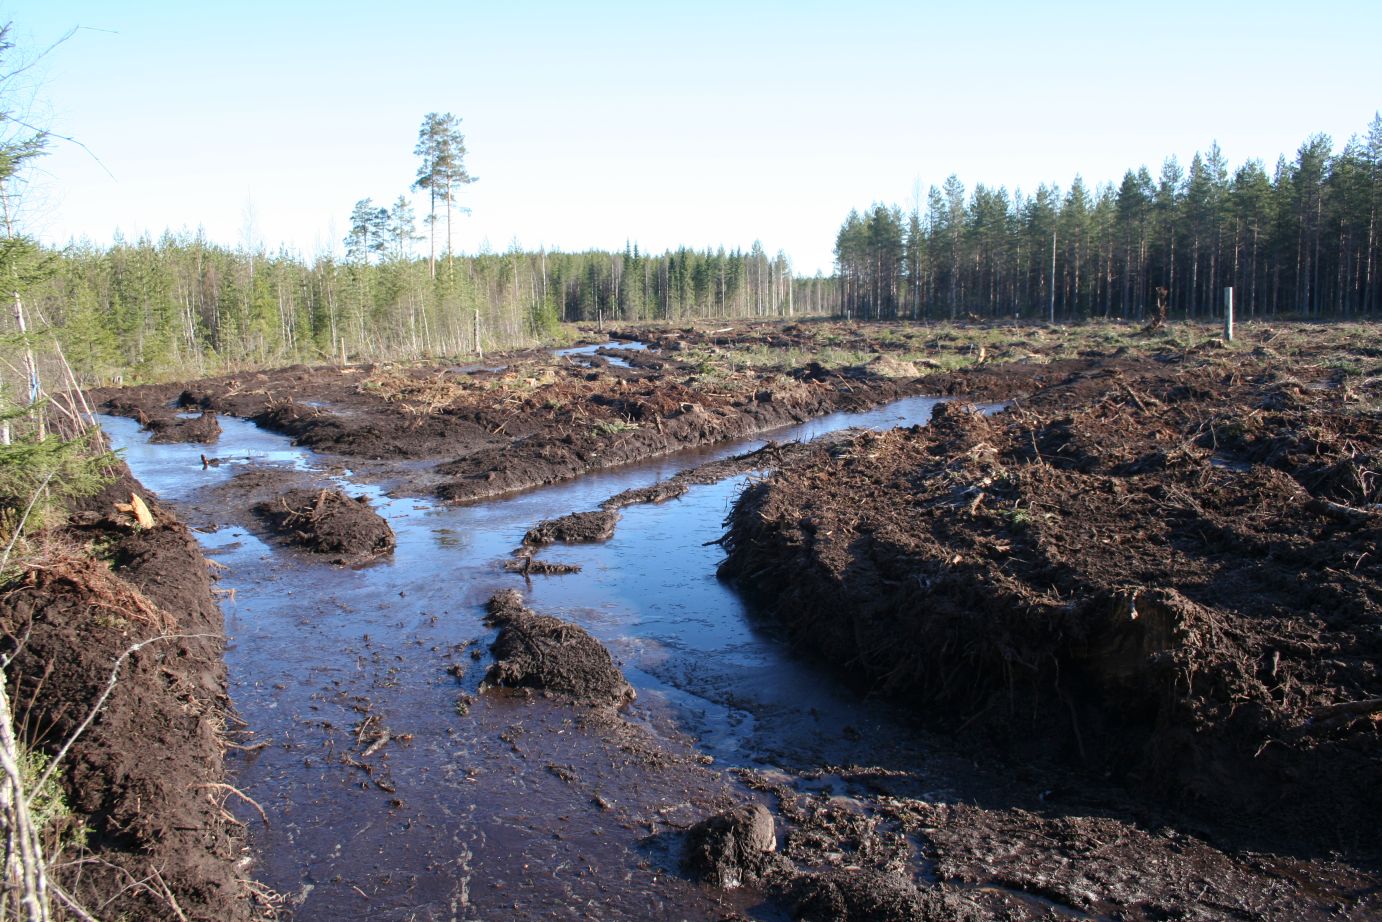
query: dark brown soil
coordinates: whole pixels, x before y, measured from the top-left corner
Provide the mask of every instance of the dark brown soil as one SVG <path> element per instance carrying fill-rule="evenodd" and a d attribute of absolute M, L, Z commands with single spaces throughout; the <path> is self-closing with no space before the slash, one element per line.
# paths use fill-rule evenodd
<path fill-rule="evenodd" d="M 602 510 L 572 513 L 556 519 L 546 520 L 531 528 L 524 536 L 523 543 L 530 546 L 541 546 L 558 542 L 567 543 L 592 543 L 608 540 L 613 534 L 619 518 L 617 510 Z"/>
<path fill-rule="evenodd" d="M 75 516 L 73 526 L 51 542 L 48 555 L 0 593 L 0 619 L 6 654 L 14 657 L 8 674 L 23 741 L 51 755 L 68 739 L 96 703 L 123 655 L 116 683 L 100 714 L 67 754 L 60 776 L 76 820 L 89 830 L 85 852 L 69 844 L 57 867 L 57 877 L 102 918 L 165 919 L 178 917 L 171 902 L 190 920 L 246 920 L 254 915 L 238 865 L 243 856 L 243 833 L 223 808 L 231 789 L 224 783 L 225 724 L 230 715 L 222 653 L 224 642 L 221 614 L 213 600 L 207 565 L 195 540 L 165 507 L 125 472 Z M 138 529 L 114 503 L 128 502 L 131 491 L 145 499 L 157 523 L 153 529 Z M 103 550 L 99 560 L 85 549 L 92 541 Z"/>
<path fill-rule="evenodd" d="M 179 409 L 166 399 L 149 399 L 146 393 L 134 392 L 127 398 L 119 391 L 112 391 L 113 395 L 106 401 L 105 408 L 107 412 L 137 420 L 143 429 L 151 433 L 150 440 L 159 443 L 195 443 L 212 444 L 218 439 L 221 429 L 214 412 L 205 410 L 196 417 L 186 418 L 179 416 Z"/>
<path fill-rule="evenodd" d="M 1018 922 L 1076 919 L 1139 920 L 1240 918 L 1288 921 L 1309 918 L 1373 919 L 1382 903 L 1376 875 L 1330 860 L 1305 861 L 1251 852 L 1234 855 L 1167 823 L 1168 817 L 1140 807 L 1132 814 L 1108 807 L 1114 791 L 1059 770 L 1042 773 L 1030 765 L 1005 766 L 989 758 L 978 764 L 969 757 L 953 766 L 974 776 L 968 796 L 957 802 L 933 791 L 921 772 L 875 767 L 826 767 L 797 775 L 735 771 L 750 788 L 773 795 L 783 841 L 779 852 L 788 862 L 761 885 L 796 918 L 987 920 Z"/>
<path fill-rule="evenodd" d="M 543 354 L 515 355 L 502 373 L 474 374 L 452 368 L 363 366 L 347 368 L 303 366 L 188 382 L 94 391 L 91 396 L 106 412 L 142 419 L 172 415 L 172 407 L 198 408 L 248 419 L 316 451 L 390 462 L 423 459 L 434 463 L 424 473 L 413 467 L 404 475 L 412 489 L 430 489 L 446 501 L 470 501 L 576 477 L 593 470 L 740 437 L 844 409 L 862 409 L 921 391 L 910 380 L 859 368 L 837 370 L 814 363 L 786 371 L 742 369 L 721 363 L 684 363 L 670 356 L 653 357 L 637 350 L 617 350 L 636 367 L 583 367 Z"/>
<path fill-rule="evenodd" d="M 1271 362 L 1209 353 L 1157 359 L 1116 356 L 1083 370 L 1014 371 L 1007 392 L 1031 395 L 995 418 L 951 404 L 928 427 L 859 436 L 848 444 L 820 448 L 744 493 L 731 518 L 723 576 L 738 579 L 799 642 L 841 664 L 862 684 L 915 701 L 920 716 L 1014 755 L 1071 762 L 1099 775 L 1119 778 L 1139 796 L 1171 801 L 1259 841 L 1369 854 L 1381 843 L 1382 791 L 1360 780 L 1378 772 L 1382 642 L 1382 565 L 1375 554 L 1382 528 L 1375 460 L 1382 445 L 1382 420 L 1322 369 L 1302 369 L 1321 383 L 1306 386 Z M 1000 396 L 1003 367 L 954 376 L 954 387 Z"/>
<path fill-rule="evenodd" d="M 571 564 L 541 560 L 537 560 L 528 555 L 520 555 L 505 562 L 505 571 L 521 574 L 525 576 L 538 575 L 567 575 L 581 572 L 582 566 L 575 564 Z"/>
<path fill-rule="evenodd" d="M 507 590 L 495 595 L 489 602 L 487 623 L 501 629 L 491 648 L 495 659 L 485 678 L 485 683 L 493 687 L 537 689 L 579 705 L 617 708 L 635 699 L 634 691 L 612 660 L 607 650 L 581 627 L 552 617 L 537 614 L 523 607 L 521 596 L 515 591 Z"/>
<path fill-rule="evenodd" d="M 913 883 L 896 875 L 862 868 L 823 871 L 800 875 L 789 888 L 789 901 L 793 905 L 794 917 L 802 922 L 894 922 L 899 919 L 914 922 L 959 922 L 980 917 L 977 912 L 959 910 L 954 903 L 943 899 L 939 893 L 933 892 L 924 895 Z"/>
<path fill-rule="evenodd" d="M 1096 816 L 1051 817 L 1020 809 L 992 811 L 965 804 L 932 805 L 903 799 L 888 809 L 901 827 L 924 836 L 937 875 L 968 891 L 990 912 L 1006 910 L 1014 918 L 1030 917 L 1043 901 L 1094 917 L 1115 919 L 1220 918 L 1289 919 L 1333 913 L 1365 917 L 1376 898 L 1376 886 L 1321 862 L 1305 868 L 1283 859 L 1251 854 L 1235 861 L 1198 838 L 1164 827 L 1152 832 L 1112 818 Z"/>
<path fill-rule="evenodd" d="M 730 889 L 767 878 L 773 870 L 781 870 L 780 863 L 774 861 L 777 845 L 773 815 L 762 804 L 752 803 L 721 812 L 698 823 L 688 831 L 685 862 L 688 870 L 697 878 L 715 887 Z"/>
<path fill-rule="evenodd" d="M 347 560 L 358 560 L 391 552 L 396 544 L 395 535 L 386 520 L 371 508 L 366 497 L 349 498 L 337 489 L 292 489 L 277 498 L 254 506 L 252 511 L 270 527 L 281 540 L 318 554 L 331 554 Z"/>
<path fill-rule="evenodd" d="M 151 432 L 150 441 L 157 443 L 193 443 L 214 444 L 222 432 L 214 412 L 204 410 L 198 417 L 188 419 L 172 416 L 151 418 L 144 427 Z"/>

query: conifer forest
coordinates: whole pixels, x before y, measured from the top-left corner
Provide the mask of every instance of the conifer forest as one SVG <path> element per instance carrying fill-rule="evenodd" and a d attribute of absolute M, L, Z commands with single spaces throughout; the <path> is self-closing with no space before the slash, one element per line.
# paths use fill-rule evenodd
<path fill-rule="evenodd" d="M 515 245 L 503 252 L 452 253 L 448 231 L 469 176 L 447 178 L 450 154 L 427 153 L 435 113 L 424 124 L 418 189 L 432 201 L 420 224 L 405 196 L 386 208 L 364 198 L 351 209 L 341 254 L 314 257 L 256 246 L 227 247 L 185 232 L 98 246 L 76 243 L 47 253 L 51 270 L 28 294 L 35 311 L 57 330 L 74 366 L 101 379 L 128 369 L 138 375 L 355 355 L 396 357 L 458 355 L 531 343 L 563 322 L 824 316 L 919 321 L 965 318 L 1143 319 L 1164 287 L 1171 317 L 1211 318 L 1221 310 L 1223 288 L 1233 286 L 1239 317 L 1376 318 L 1382 255 L 1382 120 L 1338 148 L 1325 136 L 1308 137 L 1292 160 L 1280 159 L 1270 170 L 1258 159 L 1233 166 L 1215 144 L 1184 166 L 1170 156 L 1155 175 L 1146 167 L 1130 168 L 1119 183 L 1089 188 L 1077 174 L 1066 189 L 1044 184 L 1030 194 L 948 178 L 909 209 L 879 204 L 849 214 L 837 232 L 835 274 L 802 278 L 782 251 L 680 248 L 651 254 L 628 242 L 621 251 L 533 252 Z"/>
<path fill-rule="evenodd" d="M 562 919 L 799 922 L 1339 922 L 1382 920 L 1382 113 L 1347 140 L 1314 134 L 1270 164 L 1249 150 L 1145 151 L 1157 167 L 1121 162 L 1149 136 L 1194 144 L 1193 122 L 1081 134 L 1061 123 L 1028 152 L 993 144 L 1013 86 L 932 88 L 914 35 L 893 36 L 899 86 L 826 68 L 796 46 L 865 27 L 799 3 L 780 24 L 789 55 L 768 56 L 748 4 L 733 9 L 741 47 L 687 37 L 717 17 L 641 4 L 637 23 L 555 3 L 427 9 L 446 60 L 413 47 L 414 18 L 335 4 L 322 48 L 232 50 L 238 122 L 214 68 L 183 79 L 204 120 L 159 98 L 141 111 L 202 141 L 170 153 L 92 105 L 129 184 L 70 181 L 71 228 L 178 213 L 227 233 L 241 181 L 276 209 L 265 235 L 291 241 L 334 227 L 314 252 L 261 243 L 248 200 L 240 243 L 191 229 L 59 243 L 33 229 L 38 165 L 66 161 L 75 140 L 39 126 L 20 80 L 45 51 L 16 60 L 11 27 L 0 25 L 0 833 L 0 922 L 419 922 Z M 192 21 L 235 34 L 253 17 L 209 6 L 129 18 L 129 34 L 75 33 L 107 65 L 139 58 L 167 85 L 166 47 Z M 883 151 L 855 112 L 809 143 L 802 122 L 866 78 L 896 151 Z M 1296 126 L 1351 125 L 1353 98 L 1322 114 L 1317 93 L 1282 131 L 1236 135 L 1290 150 Z M 916 159 L 941 167 L 900 205 L 880 185 Z M 437 98 L 469 98 L 468 121 L 407 102 L 424 77 Z M 274 17 L 317 26 L 320 11 L 279 4 Z M 939 31 L 947 16 L 925 4 L 914 25 Z M 343 93 L 320 75 L 334 66 L 359 80 Z M 904 114 L 975 113 L 965 126 Z M 947 179 L 941 138 L 965 152 Z M 661 60 L 682 40 L 681 70 Z"/>

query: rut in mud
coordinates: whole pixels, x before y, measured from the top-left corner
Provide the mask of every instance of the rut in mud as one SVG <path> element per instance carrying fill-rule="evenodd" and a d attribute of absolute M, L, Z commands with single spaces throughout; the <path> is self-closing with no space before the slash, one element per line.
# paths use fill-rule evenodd
<path fill-rule="evenodd" d="M 109 413 L 145 420 L 166 417 L 184 428 L 195 421 L 176 419 L 173 407 L 202 411 L 214 423 L 214 413 L 243 417 L 313 450 L 366 460 L 429 460 L 427 473 L 411 472 L 417 488 L 453 502 L 471 501 L 574 478 L 590 471 L 734 439 L 841 410 L 863 409 L 918 392 L 907 379 L 862 368 L 827 368 L 815 362 L 786 371 L 736 368 L 722 362 L 653 358 L 640 351 L 616 350 L 623 365 L 592 367 L 541 353 L 515 356 L 502 371 L 468 371 L 452 367 L 406 368 L 387 366 L 289 368 L 189 382 L 92 392 L 93 400 Z"/>
<path fill-rule="evenodd" d="M 787 479 L 823 463 L 837 464 L 814 490 L 827 511 L 843 496 L 860 522 L 888 504 L 905 468 L 941 465 L 950 449 L 1020 453 L 1000 436 L 1019 415 L 993 417 L 968 436 L 969 414 L 944 410 L 939 433 L 841 434 L 819 444 L 771 444 L 685 471 L 671 459 L 603 472 L 492 503 L 447 506 L 413 498 L 443 483 L 425 464 L 371 466 L 356 454 L 347 471 L 231 418 L 218 451 L 227 466 L 202 470 L 191 445 L 158 448 L 187 513 L 228 573 L 235 699 L 267 745 L 237 758 L 237 784 L 266 808 L 268 827 L 252 819 L 260 879 L 284 893 L 297 919 L 538 918 L 558 907 L 608 918 L 933 919 L 1373 918 L 1379 901 L 1375 874 L 1366 865 L 1311 859 L 1301 840 L 1277 835 L 1278 854 L 1224 851 L 1242 825 L 1217 823 L 1188 796 L 1189 813 L 1164 808 L 1163 785 L 1123 789 L 1014 748 L 1006 694 L 959 733 L 939 738 L 915 728 L 917 712 L 952 728 L 975 714 L 960 693 L 907 708 L 851 693 L 750 622 L 738 598 L 714 578 L 718 525 L 746 472 L 778 468 Z M 948 340 L 945 367 L 959 354 L 977 364 L 962 373 L 933 367 L 891 345 L 946 333 L 802 324 L 784 338 L 790 349 L 842 330 L 932 374 L 898 389 L 1019 400 L 1018 413 L 1077 417 L 1079 407 L 1113 399 L 1089 425 L 1036 438 L 1042 456 L 1076 455 L 1062 444 L 1096 444 L 1118 400 L 1203 411 L 1154 380 L 1159 374 L 1214 393 L 1198 375 L 1223 354 L 1169 344 L 1147 359 L 1113 349 L 1072 357 L 1070 348 L 1022 362 L 1050 332 L 1026 331 L 1025 345 L 976 347 L 966 330 Z M 318 488 L 324 475 L 352 494 L 364 488 L 398 536 L 395 555 L 371 568 L 303 567 L 303 558 L 257 541 L 263 527 L 248 509 L 296 487 Z M 212 389 L 253 416 L 271 388 L 294 377 L 356 389 L 336 400 L 302 389 L 300 413 L 326 417 L 317 433 L 417 432 L 436 458 L 455 406 L 427 409 L 451 390 L 450 375 L 422 374 L 390 404 L 399 421 L 369 407 L 397 373 L 292 369 Z M 515 620 L 550 626 L 527 651 L 536 665 L 584 632 L 594 646 L 581 662 L 619 664 L 601 701 L 618 700 L 624 681 L 640 693 L 622 708 L 573 706 L 559 693 L 480 692 L 496 637 L 480 624 L 486 598 L 528 576 Z M 1064 757 L 1078 760 L 1079 739 L 1063 691 L 1073 703 L 1089 759 L 1101 758 L 1099 724 L 1063 664 L 1058 686 L 1000 679 L 1065 742 Z M 1207 609 L 1206 646 L 1222 641 L 1224 620 L 1188 586 L 1141 587 L 1134 608 L 1195 624 Z M 971 461 L 957 456 L 944 510 L 908 509 L 923 525 L 946 514 L 960 535 L 1004 498 L 989 488 L 971 516 Z M 612 536 L 549 551 L 522 538 L 586 510 L 620 513 Z M 865 365 L 829 373 L 796 356 L 792 382 L 869 401 L 879 393 Z M 1346 519 L 1361 508 L 1370 465 L 1342 467 L 1310 503 Z M 659 355 L 609 356 L 662 363 L 673 372 L 706 363 L 708 335 L 683 333 Z M 1278 439 L 1293 422 L 1268 418 L 1249 449 L 1282 462 L 1316 455 L 1313 444 Z M 572 379 L 607 388 L 639 371 L 615 364 L 553 371 L 554 395 L 566 393 Z M 466 378 L 507 411 L 521 377 L 483 371 Z M 868 426 L 925 421 L 933 403 L 916 398 L 868 417 Z M 1074 497 L 1098 478 L 1137 476 L 1048 462 Z M 1297 382 L 1304 401 L 1346 390 L 1321 362 Z M 234 477 L 248 444 L 294 469 L 255 468 Z M 854 518 L 814 520 L 813 542 L 848 533 Z M 752 820 L 755 803 L 772 815 L 775 850 Z M 868 688 L 883 685 L 870 663 L 845 664 Z M 1043 518 L 1050 540 L 1095 540 Z M 1211 449 L 1210 467 L 1229 473 L 1245 464 Z M 606 416 L 602 439 L 640 431 Z M 841 595 L 838 618 L 873 610 Z M 523 417 L 496 433 L 482 427 L 497 448 Z M 803 437 L 849 423 L 827 418 Z M 800 588 L 819 584 L 808 558 Z M 1023 526 L 1025 516 L 999 515 L 1005 527 Z M 1262 833 L 1261 817 L 1247 816 L 1248 832 Z M 743 338 L 777 336 L 766 324 Z M 967 562 L 980 543 L 954 550 Z M 547 581 L 543 569 L 576 571 Z"/>
<path fill-rule="evenodd" d="M 823 449 L 745 491 L 731 516 L 724 573 L 758 596 L 798 642 L 838 662 L 865 687 L 905 696 L 926 719 L 1021 756 L 1053 757 L 1120 778 L 1141 795 L 1166 798 L 1263 840 L 1371 852 L 1382 827 L 1382 792 L 1361 780 L 1378 772 L 1382 695 L 1375 666 L 1382 657 L 1382 565 L 1376 554 L 1382 523 L 1377 462 L 1382 433 L 1377 416 L 1355 410 L 1356 394 L 1326 377 L 1313 387 L 1267 363 L 1184 358 L 1174 362 L 1126 361 L 1058 381 L 994 418 L 955 404 L 939 409 L 930 427 L 862 435 L 847 444 Z"/>

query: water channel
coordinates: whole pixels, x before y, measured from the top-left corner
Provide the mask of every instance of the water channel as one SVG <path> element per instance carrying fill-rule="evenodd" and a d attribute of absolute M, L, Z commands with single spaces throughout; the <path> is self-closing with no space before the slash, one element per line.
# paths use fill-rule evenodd
<path fill-rule="evenodd" d="M 905 767 L 924 776 L 932 752 L 889 708 L 843 689 L 760 626 L 735 592 L 715 578 L 723 520 L 745 476 L 693 488 L 677 501 L 626 508 L 614 538 L 600 545 L 552 546 L 542 557 L 582 565 L 580 574 L 525 579 L 502 571 L 502 563 L 537 521 L 592 507 L 621 490 L 646 486 L 704 461 L 856 425 L 877 428 L 926 423 L 937 400 L 913 397 L 864 413 L 840 413 L 715 449 L 680 453 L 475 505 L 445 506 L 426 498 L 386 495 L 387 476 L 351 472 L 348 459 L 316 455 L 242 420 L 226 418 L 215 452 L 226 463 L 203 469 L 204 446 L 151 444 L 133 421 L 105 416 L 101 422 L 137 477 L 196 528 L 209 558 L 227 569 L 219 583 L 229 642 L 226 656 L 235 707 L 264 749 L 232 759 L 233 782 L 266 811 L 267 825 L 246 805 L 232 805 L 251 829 L 256 878 L 283 894 L 296 919 L 709 918 L 731 909 L 762 919 L 777 916 L 745 895 L 721 895 L 684 879 L 675 868 L 676 835 L 727 793 L 748 796 L 727 768 L 750 767 L 775 773 L 805 766 L 859 764 Z M 553 702 L 477 693 L 492 633 L 481 624 L 484 601 L 503 587 L 520 588 L 533 609 L 580 623 L 608 646 L 639 694 L 625 713 L 632 735 L 585 727 L 571 708 Z M 368 496 L 399 536 L 393 556 L 361 568 L 340 567 L 266 544 L 250 532 L 244 514 L 216 500 L 215 488 L 253 464 L 287 466 Z M 366 757 L 355 729 L 368 714 L 391 732 L 391 742 Z M 663 770 L 647 752 L 661 746 L 680 760 Z"/>

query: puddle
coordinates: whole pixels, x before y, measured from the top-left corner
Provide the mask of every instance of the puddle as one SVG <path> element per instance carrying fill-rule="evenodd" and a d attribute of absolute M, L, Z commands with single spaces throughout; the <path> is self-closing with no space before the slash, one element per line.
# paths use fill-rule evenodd
<path fill-rule="evenodd" d="M 482 372 L 499 373 L 508 369 L 509 365 L 488 365 L 481 363 L 474 363 L 463 365 L 454 365 L 449 367 L 448 371 L 458 374 L 474 374 Z"/>
<path fill-rule="evenodd" d="M 1210 464 L 1215 467 L 1241 473 L 1246 472 L 1251 470 L 1253 465 L 1250 461 L 1245 461 L 1223 453 L 1216 453 L 1210 457 Z"/>
<path fill-rule="evenodd" d="M 616 349 L 636 351 L 645 351 L 649 348 L 646 343 L 635 341 L 611 341 L 603 343 L 553 350 L 553 355 L 558 358 L 569 358 L 580 364 L 591 365 L 590 357 L 596 356 L 600 349 Z M 615 356 L 603 356 L 599 356 L 613 366 L 627 368 L 631 367 L 625 359 Z"/>
<path fill-rule="evenodd" d="M 135 475 L 147 487 L 165 499 L 173 501 L 188 500 L 202 487 L 226 481 L 248 464 L 278 464 L 305 471 L 313 466 L 310 451 L 292 445 L 287 437 L 268 432 L 243 419 L 218 415 L 222 433 L 215 445 L 188 443 L 151 444 L 136 420 L 102 414 L 98 418 L 113 447 L 119 449 Z M 221 462 L 203 469 L 202 456 Z"/>
<path fill-rule="evenodd" d="M 695 488 L 668 504 L 627 507 L 614 538 L 605 544 L 546 548 L 543 558 L 582 564 L 581 574 L 524 580 L 501 571 L 502 562 L 536 521 L 594 507 L 622 490 L 650 485 L 699 462 L 851 426 L 885 427 L 926 423 L 937 399 L 911 398 L 864 413 L 840 413 L 719 448 L 684 452 L 485 503 L 455 507 L 416 498 L 393 499 L 344 468 L 240 419 L 221 417 L 220 467 L 201 468 L 206 446 L 151 445 L 132 420 L 102 417 L 102 424 L 138 478 L 198 525 L 197 494 L 253 462 L 321 471 L 352 494 L 368 494 L 399 538 L 393 556 L 360 570 L 330 566 L 267 546 L 239 525 L 197 534 L 209 556 L 230 569 L 220 582 L 230 643 L 226 655 L 235 707 L 267 748 L 234 761 L 232 782 L 267 811 L 267 829 L 246 809 L 260 880 L 289 897 L 295 919 L 441 919 L 594 916 L 605 919 L 713 918 L 729 910 L 762 916 L 752 899 L 711 893 L 683 879 L 666 860 L 652 860 L 645 839 L 676 808 L 686 823 L 715 792 L 694 790 L 705 779 L 649 772 L 615 740 L 575 728 L 569 708 L 474 693 L 486 664 L 470 657 L 493 637 L 481 623 L 482 605 L 497 588 L 521 588 L 533 608 L 578 622 L 608 645 L 640 695 L 629 719 L 669 738 L 689 737 L 717 766 L 786 767 L 827 764 L 925 765 L 927 749 L 888 708 L 846 692 L 758 625 L 735 592 L 714 578 L 723 520 L 746 476 Z M 366 714 L 377 715 L 396 740 L 366 759 L 354 729 Z"/>

